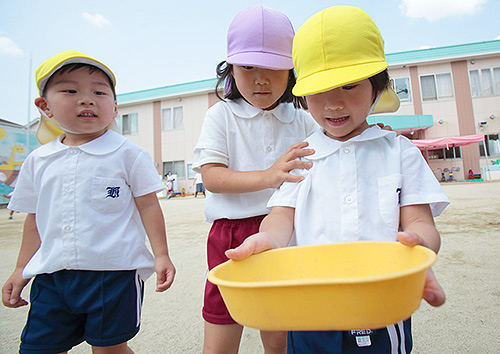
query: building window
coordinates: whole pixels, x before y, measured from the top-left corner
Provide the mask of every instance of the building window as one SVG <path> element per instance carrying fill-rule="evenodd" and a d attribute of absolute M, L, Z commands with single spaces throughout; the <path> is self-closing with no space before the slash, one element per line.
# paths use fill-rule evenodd
<path fill-rule="evenodd" d="M 488 156 L 496 156 L 500 155 L 500 145 L 499 134 L 490 134 L 485 136 L 486 145 Z M 480 156 L 485 156 L 484 152 L 484 148 L 483 141 L 479 143 Z"/>
<path fill-rule="evenodd" d="M 183 115 L 183 109 L 182 105 L 177 107 L 171 107 L 162 109 L 162 131 L 167 131 L 183 129 L 184 128 Z"/>
<path fill-rule="evenodd" d="M 461 151 L 460 147 L 452 147 L 448 149 L 441 149 L 429 150 L 428 153 L 428 158 L 431 160 L 441 159 L 448 160 L 452 160 L 455 158 L 461 158 Z"/>
<path fill-rule="evenodd" d="M 163 174 L 164 176 L 168 174 L 168 172 L 170 172 L 175 175 L 177 175 L 177 180 L 186 179 L 185 167 L 185 163 L 183 159 L 179 161 L 173 161 L 163 162 Z"/>
<path fill-rule="evenodd" d="M 193 163 L 192 165 L 192 163 L 188 163 L 187 166 L 188 179 L 194 179 L 196 172 L 193 171 L 192 168 Z"/>
<path fill-rule="evenodd" d="M 479 70 L 469 70 L 470 85 L 471 93 L 472 97 L 485 97 L 497 95 L 500 95 L 500 68 L 487 68 Z"/>
<path fill-rule="evenodd" d="M 432 101 L 450 99 L 454 98 L 453 89 L 451 75 L 450 73 L 446 73 L 442 74 L 423 75 L 420 78 L 422 93 L 422 97 L 423 101 Z"/>
<path fill-rule="evenodd" d="M 406 77 L 402 78 L 390 79 L 393 88 L 399 97 L 400 101 L 403 102 L 410 102 L 411 100 L 410 82 L 408 77 Z"/>
<path fill-rule="evenodd" d="M 138 114 L 136 113 L 132 113 L 130 114 L 126 114 L 118 116 L 116 120 L 118 131 L 120 133 L 123 135 L 128 135 L 137 134 L 138 132 Z"/>

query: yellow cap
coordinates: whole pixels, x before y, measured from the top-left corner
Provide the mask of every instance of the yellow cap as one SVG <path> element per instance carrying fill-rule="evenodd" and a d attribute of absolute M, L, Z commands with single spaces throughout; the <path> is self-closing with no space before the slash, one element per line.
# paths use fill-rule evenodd
<path fill-rule="evenodd" d="M 293 56 L 294 66 L 298 76 L 296 84 L 293 89 L 293 94 L 297 96 L 305 96 L 327 91 L 347 84 L 369 78 L 385 70 L 388 66 L 385 59 L 383 38 L 374 22 L 365 12 L 358 8 L 349 6 L 334 6 L 323 10 L 309 18 L 298 30 L 293 40 Z M 381 95 L 376 105 L 371 113 L 394 112 L 399 108 L 400 103 L 399 98 L 392 88 L 388 87 Z"/>
<path fill-rule="evenodd" d="M 114 88 L 116 85 L 116 80 L 114 75 L 110 69 L 102 63 L 91 57 L 83 53 L 70 50 L 58 54 L 48 59 L 39 66 L 36 70 L 36 81 L 40 96 L 42 95 L 46 84 L 49 79 L 54 73 L 65 65 L 78 63 L 92 65 L 102 70 L 110 79 Z"/>
<path fill-rule="evenodd" d="M 46 85 L 51 76 L 58 70 L 64 66 L 70 64 L 79 64 L 77 63 L 92 65 L 102 70 L 110 79 L 114 88 L 116 85 L 116 80 L 112 71 L 102 63 L 91 57 L 83 53 L 69 50 L 58 54 L 48 59 L 39 66 L 36 70 L 36 81 L 40 96 L 42 96 Z M 59 124 L 56 119 L 47 117 L 41 114 L 39 125 L 36 133 L 36 137 L 40 144 L 45 144 L 64 132 L 62 128 Z M 116 124 L 114 120 L 108 125 L 107 129 L 111 129 L 116 131 Z"/>

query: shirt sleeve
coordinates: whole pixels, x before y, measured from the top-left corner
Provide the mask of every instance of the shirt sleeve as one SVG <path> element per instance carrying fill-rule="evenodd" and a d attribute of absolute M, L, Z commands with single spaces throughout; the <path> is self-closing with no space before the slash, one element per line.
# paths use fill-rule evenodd
<path fill-rule="evenodd" d="M 207 112 L 201 129 L 200 136 L 194 151 L 193 171 L 197 172 L 201 172 L 201 166 L 208 163 L 220 163 L 227 166 L 229 159 L 227 148 L 227 137 L 226 116 L 230 112 L 225 112 L 223 106 L 218 103 L 210 108 Z"/>
<path fill-rule="evenodd" d="M 19 173 L 14 191 L 7 207 L 8 209 L 25 213 L 36 213 L 38 198 L 35 187 L 35 182 L 33 172 L 33 157 L 28 156 L 23 163 Z"/>
<path fill-rule="evenodd" d="M 303 183 L 309 175 L 309 172 L 306 170 L 297 169 L 290 171 L 290 174 L 297 175 L 301 175 L 305 177 L 304 181 L 298 182 L 284 182 L 273 194 L 269 200 L 267 204 L 267 208 L 271 208 L 275 206 L 284 206 L 289 207 L 296 208 L 299 194 L 300 190 L 304 188 L 307 183 Z"/>
<path fill-rule="evenodd" d="M 145 150 L 141 149 L 131 169 L 129 176 L 129 181 L 130 189 L 134 197 L 137 197 L 152 193 L 156 193 L 166 188 L 162 181 L 161 176 L 159 175 L 149 154 Z"/>
<path fill-rule="evenodd" d="M 404 192 L 401 196 L 401 206 L 423 204 L 429 204 L 434 217 L 439 216 L 442 212 L 449 204 L 449 200 L 443 190 L 418 148 L 409 141 L 402 140 L 402 175 L 403 173 L 402 190 Z"/>

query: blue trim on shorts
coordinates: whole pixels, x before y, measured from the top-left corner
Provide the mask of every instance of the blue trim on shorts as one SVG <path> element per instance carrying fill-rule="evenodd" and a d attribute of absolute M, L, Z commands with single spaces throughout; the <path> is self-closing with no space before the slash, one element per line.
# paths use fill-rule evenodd
<path fill-rule="evenodd" d="M 20 353 L 50 354 L 68 351 L 85 340 L 92 346 L 104 347 L 120 344 L 129 340 L 137 334 L 140 328 L 140 314 L 144 291 L 144 283 L 139 277 L 136 270 L 120 271 L 97 271 L 64 270 L 49 274 L 41 274 L 36 276 L 31 287 L 30 299 L 31 303 L 27 321 L 21 336 Z"/>

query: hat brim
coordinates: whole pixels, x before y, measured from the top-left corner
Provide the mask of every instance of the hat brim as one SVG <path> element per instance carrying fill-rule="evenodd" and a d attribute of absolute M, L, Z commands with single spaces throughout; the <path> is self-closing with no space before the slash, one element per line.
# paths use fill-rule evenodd
<path fill-rule="evenodd" d="M 380 62 L 366 63 L 357 65 L 338 68 L 323 70 L 304 78 L 298 79 L 292 91 L 295 96 L 304 96 L 311 95 L 331 90 L 342 86 L 369 78 L 381 72 L 387 68 L 388 64 L 385 62 Z M 381 95 L 371 114 L 394 112 L 398 110 L 400 105 L 399 97 L 390 86 Z"/>
<path fill-rule="evenodd" d="M 58 70 L 64 66 L 70 64 L 87 64 L 98 68 L 104 72 L 109 78 L 113 84 L 113 87 L 116 87 L 116 79 L 112 71 L 107 66 L 95 59 L 83 53 L 72 51 L 66 51 L 50 58 L 40 65 L 36 70 L 36 76 L 37 86 L 39 90 L 39 94 L 42 95 L 45 89 L 45 87 L 50 77 Z"/>
<path fill-rule="evenodd" d="M 293 69 L 293 61 L 291 57 L 282 56 L 274 54 L 266 53 L 262 53 L 248 52 L 246 53 L 240 53 L 230 56 L 226 60 L 226 62 L 233 65 L 246 66 L 251 66 L 274 70 L 288 70 Z"/>
<path fill-rule="evenodd" d="M 387 68 L 387 63 L 383 62 L 372 62 L 374 63 L 369 63 L 322 70 L 302 78 L 299 77 L 292 91 L 295 96 L 305 96 L 323 92 L 351 83 L 363 80 L 373 76 L 381 72 Z"/>

